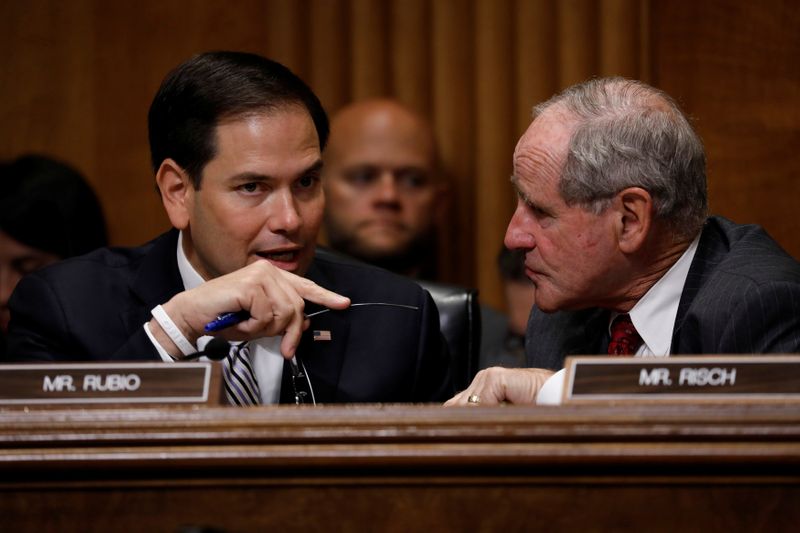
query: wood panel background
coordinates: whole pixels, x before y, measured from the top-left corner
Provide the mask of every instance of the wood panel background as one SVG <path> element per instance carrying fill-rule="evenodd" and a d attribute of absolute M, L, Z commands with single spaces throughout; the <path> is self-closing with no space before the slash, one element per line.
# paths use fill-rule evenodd
<path fill-rule="evenodd" d="M 792 0 L 703 0 L 267 0 L 116 0 L 0 0 L 0 48 L 5 58 L 0 66 L 0 158 L 28 151 L 46 152 L 71 162 L 87 175 L 104 203 L 113 244 L 136 246 L 168 227 L 149 170 L 146 128 L 146 110 L 165 72 L 192 54 L 211 49 L 237 49 L 261 53 L 286 63 L 311 84 L 331 113 L 352 100 L 378 95 L 395 96 L 431 118 L 439 141 L 443 170 L 453 184 L 441 231 L 443 279 L 480 288 L 484 303 L 503 305 L 494 263 L 515 201 L 508 183 L 514 144 L 528 124 L 531 106 L 568 85 L 594 75 L 622 75 L 641 78 L 672 93 L 696 120 L 709 154 L 711 209 L 741 222 L 762 223 L 794 257 L 800 257 L 800 222 L 796 214 L 800 201 L 800 30 L 800 4 Z"/>

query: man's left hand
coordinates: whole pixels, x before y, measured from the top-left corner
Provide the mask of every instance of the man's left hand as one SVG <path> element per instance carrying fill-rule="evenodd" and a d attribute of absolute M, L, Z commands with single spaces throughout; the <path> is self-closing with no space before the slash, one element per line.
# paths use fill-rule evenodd
<path fill-rule="evenodd" d="M 487 405 L 497 405 L 503 402 L 515 404 L 531 404 L 535 402 L 537 394 L 547 379 L 555 373 L 551 370 L 530 368 L 512 368 L 493 367 L 479 371 L 469 387 L 446 402 L 444 406 Z"/>

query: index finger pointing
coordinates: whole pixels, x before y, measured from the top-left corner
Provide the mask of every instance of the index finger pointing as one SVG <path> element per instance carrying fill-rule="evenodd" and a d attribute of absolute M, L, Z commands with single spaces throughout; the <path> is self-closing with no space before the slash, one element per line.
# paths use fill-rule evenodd
<path fill-rule="evenodd" d="M 298 276 L 294 276 L 289 280 L 297 292 L 303 299 L 329 308 L 340 310 L 346 309 L 351 303 L 349 298 L 324 288 L 318 285 L 312 281 Z"/>

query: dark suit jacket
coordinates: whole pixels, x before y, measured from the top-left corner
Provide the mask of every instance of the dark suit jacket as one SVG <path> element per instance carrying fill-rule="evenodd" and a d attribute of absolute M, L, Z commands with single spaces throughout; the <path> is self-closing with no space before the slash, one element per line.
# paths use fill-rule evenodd
<path fill-rule="evenodd" d="M 721 217 L 710 217 L 705 225 L 683 289 L 672 337 L 671 354 L 800 353 L 800 264 L 783 251 L 759 226 L 739 225 Z M 606 354 L 609 311 L 595 308 L 577 311 L 561 311 L 547 315 L 534 307 L 529 320 L 526 339 L 526 351 L 528 366 L 540 368 L 561 369 L 566 355 Z"/>
<path fill-rule="evenodd" d="M 429 295 L 414 283 L 385 271 L 345 259 L 326 251 L 318 251 L 307 277 L 324 287 L 351 298 L 352 302 L 389 302 L 418 306 L 418 311 L 388 307 L 361 307 L 339 312 L 329 312 L 312 318 L 310 328 L 304 334 L 297 352 L 307 369 L 318 402 L 419 402 L 444 400 L 452 395 L 446 348 L 440 333 L 436 308 Z M 153 307 L 168 300 L 183 289 L 176 258 L 177 231 L 172 230 L 142 247 L 102 249 L 35 272 L 21 281 L 11 298 L 11 319 L 7 360 L 91 361 L 104 360 L 161 360 L 143 329 Z M 290 399 L 289 371 L 286 364 L 281 401 Z M 312 330 L 331 331 L 331 341 L 314 341 Z M 309 302 L 306 311 L 310 312 L 320 308 Z"/>

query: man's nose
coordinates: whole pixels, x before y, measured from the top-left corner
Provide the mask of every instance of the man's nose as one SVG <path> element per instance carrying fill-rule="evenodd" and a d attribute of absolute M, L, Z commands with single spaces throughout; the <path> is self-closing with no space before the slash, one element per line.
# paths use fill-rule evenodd
<path fill-rule="evenodd" d="M 269 210 L 268 217 L 268 227 L 271 232 L 276 233 L 292 233 L 298 230 L 302 224 L 302 219 L 297 209 L 296 200 L 291 192 L 282 190 L 274 192 L 271 200 L 265 208 Z"/>
<path fill-rule="evenodd" d="M 383 171 L 376 183 L 376 190 L 375 197 L 377 201 L 386 204 L 397 204 L 399 201 L 399 190 L 398 185 L 392 172 Z"/>
<path fill-rule="evenodd" d="M 533 228 L 534 222 L 528 213 L 525 205 L 520 201 L 518 201 L 517 207 L 508 225 L 504 240 L 504 244 L 509 250 L 519 249 L 523 249 L 527 250 L 532 249 L 536 246 L 536 241 L 533 235 Z"/>

